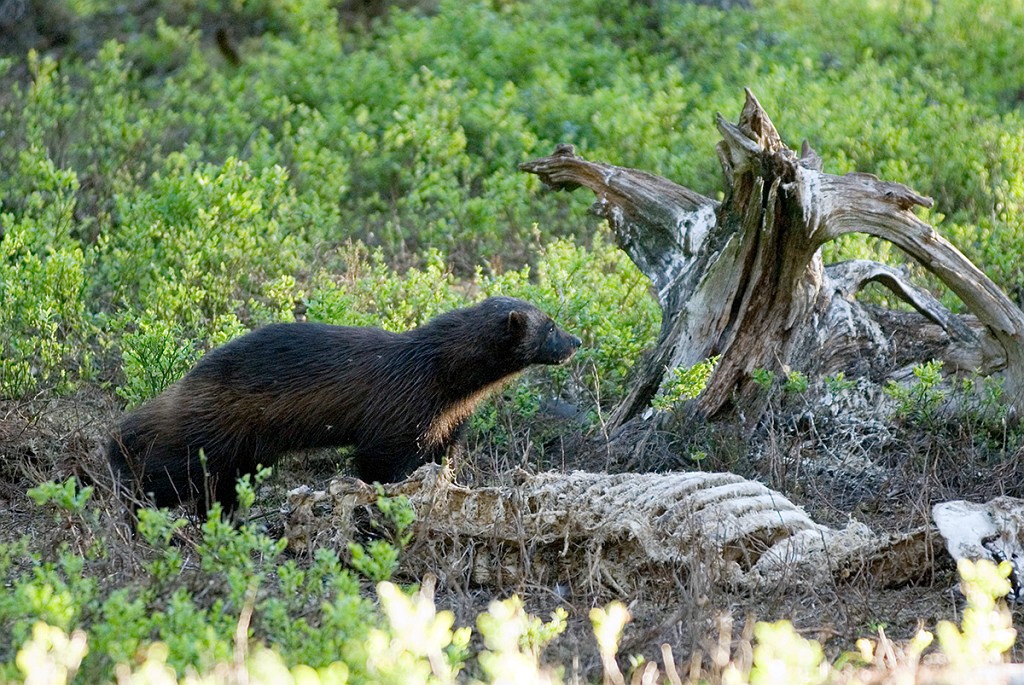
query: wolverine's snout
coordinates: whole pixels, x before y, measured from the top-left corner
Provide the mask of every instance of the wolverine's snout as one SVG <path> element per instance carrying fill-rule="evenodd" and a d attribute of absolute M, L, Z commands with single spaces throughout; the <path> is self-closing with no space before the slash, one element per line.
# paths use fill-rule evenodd
<path fill-rule="evenodd" d="M 560 343 L 554 351 L 552 362 L 557 365 L 563 364 L 573 357 L 576 352 L 582 344 L 582 340 L 577 336 L 569 334 L 562 334 Z"/>

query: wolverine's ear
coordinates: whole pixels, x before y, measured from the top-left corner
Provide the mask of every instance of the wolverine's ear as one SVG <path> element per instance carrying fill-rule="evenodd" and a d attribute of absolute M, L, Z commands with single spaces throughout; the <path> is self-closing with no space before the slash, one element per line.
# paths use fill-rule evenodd
<path fill-rule="evenodd" d="M 525 331 L 527 324 L 527 315 L 518 311 L 511 311 L 508 316 L 507 327 L 509 332 L 518 333 Z"/>

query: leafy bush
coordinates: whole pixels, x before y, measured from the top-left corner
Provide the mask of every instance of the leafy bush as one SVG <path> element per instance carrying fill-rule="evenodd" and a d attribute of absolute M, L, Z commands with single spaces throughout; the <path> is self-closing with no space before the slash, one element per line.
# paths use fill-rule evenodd
<path fill-rule="evenodd" d="M 14 171 L 22 184 L 18 190 L 6 183 L 0 183 L 0 201 L 5 202 L 20 189 L 24 193 L 17 197 L 23 208 L 19 214 L 0 213 L 0 332 L 0 396 L 19 396 L 33 391 L 41 385 L 48 389 L 66 390 L 79 374 L 87 376 L 92 367 L 92 355 L 87 351 L 86 342 L 93 331 L 86 309 L 85 292 L 87 285 L 86 258 L 80 244 L 74 237 L 76 198 L 79 182 L 75 172 L 59 169 L 38 146 L 20 152 Z"/>
<path fill-rule="evenodd" d="M 905 386 L 891 380 L 885 389 L 886 394 L 896 401 L 895 415 L 900 418 L 907 419 L 920 424 L 930 425 L 935 422 L 939 408 L 949 396 L 949 391 L 941 386 L 942 376 L 941 370 L 943 365 L 941 361 L 934 360 L 923 364 L 915 364 L 913 368 L 914 382 Z"/>
<path fill-rule="evenodd" d="M 202 537 L 185 555 L 184 539 L 176 539 L 185 523 L 163 511 L 140 509 L 139 532 L 147 544 L 143 570 L 124 586 L 112 587 L 99 579 L 109 571 L 108 545 L 98 544 L 109 529 L 99 521 L 97 510 L 88 505 L 91 488 L 78 490 L 73 479 L 63 484 L 47 483 L 32 492 L 38 503 L 49 505 L 96 543 L 77 550 L 65 545 L 49 556 L 31 549 L 27 539 L 0 545 L 0 577 L 9 591 L 0 596 L 0 630 L 13 638 L 0 646 L 0 676 L 5 682 L 15 676 L 12 651 L 27 639 L 39 620 L 66 633 L 81 628 L 89 632 L 89 651 L 80 664 L 80 678 L 90 683 L 109 678 L 115 664 L 132 662 L 155 639 L 168 646 L 164 660 L 179 675 L 190 669 L 207 670 L 234 657 L 236 628 L 242 615 L 252 615 L 246 635 L 275 644 L 290 662 L 325 667 L 338 658 L 359 663 L 361 645 L 377 622 L 372 604 L 362 596 L 359 579 L 334 552 L 323 548 L 303 567 L 283 555 L 286 540 L 271 538 L 250 522 L 235 526 L 221 517 L 218 504 L 201 528 Z M 387 502 L 384 508 L 387 514 L 408 527 L 408 506 Z M 243 508 L 255 498 L 251 483 L 241 481 L 239 495 Z M 379 541 L 377 554 L 394 558 L 398 552 Z"/>
<path fill-rule="evenodd" d="M 392 331 L 402 331 L 422 324 L 445 311 L 470 304 L 468 298 L 458 291 L 456 280 L 439 253 L 434 250 L 426 255 L 426 264 L 421 268 L 411 267 L 403 274 L 398 273 L 387 264 L 380 249 L 369 254 L 364 246 L 358 244 L 349 246 L 338 254 L 344 270 L 341 276 L 335 276 L 325 271 L 318 274 L 307 302 L 307 315 L 310 319 L 340 325 L 374 325 Z"/>
<path fill-rule="evenodd" d="M 246 163 L 230 158 L 223 166 L 195 169 L 185 164 L 172 177 L 153 179 L 153 189 L 118 203 L 118 223 L 97 242 L 98 271 L 96 285 L 101 297 L 133 313 L 150 311 L 162 319 L 180 323 L 186 333 L 219 329 L 218 323 L 251 303 L 270 285 L 300 269 L 294 228 L 286 218 L 293 205 L 285 171 L 277 166 L 254 174 Z"/>
<path fill-rule="evenodd" d="M 63 545 L 51 561 L 29 548 L 28 539 L 0 544 L 0 578 L 9 591 L 0 596 L 0 628 L 12 639 L 0 645 L 0 677 L 6 682 L 43 673 L 76 675 L 81 682 L 107 682 L 115 673 L 164 674 L 173 681 L 189 672 L 219 672 L 218 664 L 242 664 L 237 655 L 250 655 L 244 662 L 258 680 L 270 673 L 317 673 L 328 682 L 407 682 L 412 673 L 452 683 L 469 656 L 469 628 L 453 629 L 453 614 L 434 609 L 432 581 L 413 595 L 385 581 L 401 546 L 408 544 L 414 512 L 406 500 L 379 497 L 378 508 L 393 530 L 396 548 L 380 538 L 367 547 L 353 545 L 352 566 L 376 578 L 380 609 L 363 596 L 360 582 L 331 549 L 320 548 L 309 561 L 283 557 L 286 540 L 270 538 L 250 523 L 231 525 L 215 504 L 196 544 L 180 536 L 185 523 L 162 510 L 140 509 L 138 530 L 146 544 L 142 571 L 130 584 L 113 589 L 100 579 L 109 573 L 108 545 L 90 545 L 83 554 Z M 478 653 L 481 669 L 495 679 L 508 673 L 538 674 L 541 649 L 565 629 L 566 613 L 559 609 L 548 623 L 527 615 L 516 598 L 494 603 L 477 621 L 486 646 Z M 74 480 L 43 484 L 30 493 L 38 505 L 51 507 L 72 528 L 99 541 L 104 527 L 91 503 L 92 488 L 79 488 Z M 255 496 L 248 478 L 237 485 L 243 515 Z M 272 652 L 259 645 L 272 644 Z"/>
<path fill-rule="evenodd" d="M 189 339 L 178 328 L 164 319 L 158 319 L 152 312 L 135 322 L 135 330 L 123 334 L 121 339 L 122 357 L 122 368 L 126 381 L 116 389 L 117 394 L 125 400 L 129 407 L 133 407 L 154 396 L 187 373 L 199 355 L 193 344 L 183 342 Z"/>

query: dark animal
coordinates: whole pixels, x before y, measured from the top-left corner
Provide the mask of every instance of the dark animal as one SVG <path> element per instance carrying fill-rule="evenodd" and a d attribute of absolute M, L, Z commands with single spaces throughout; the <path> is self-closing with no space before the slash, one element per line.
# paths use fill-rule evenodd
<path fill-rule="evenodd" d="M 163 507 L 195 499 L 201 516 L 213 499 L 230 509 L 236 505 L 235 479 L 275 461 L 279 454 L 291 449 L 351 445 L 359 477 L 367 481 L 389 482 L 402 479 L 422 463 L 438 460 L 457 439 L 460 429 L 480 402 L 512 376 L 533 364 L 559 364 L 569 359 L 581 344 L 580 339 L 559 329 L 547 315 L 525 301 L 494 296 L 473 307 L 448 312 L 411 331 L 397 334 L 374 328 L 345 327 L 311 323 L 275 324 L 252 331 L 205 355 L 185 377 L 123 419 L 109 444 L 108 456 L 120 486 Z"/>

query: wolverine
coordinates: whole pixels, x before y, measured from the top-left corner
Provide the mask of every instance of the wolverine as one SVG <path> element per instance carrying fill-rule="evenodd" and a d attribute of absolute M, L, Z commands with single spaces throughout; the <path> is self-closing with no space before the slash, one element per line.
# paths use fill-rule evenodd
<path fill-rule="evenodd" d="M 444 313 L 418 328 L 397 334 L 377 328 L 305 323 L 271 324 L 248 333 L 206 354 L 185 377 L 123 418 L 109 442 L 108 455 L 117 483 L 136 497 L 164 507 L 194 500 L 201 516 L 215 500 L 229 510 L 236 506 L 235 481 L 242 475 L 254 473 L 258 465 L 270 466 L 284 452 L 302 448 L 352 446 L 358 476 L 367 481 L 391 482 L 402 479 L 426 461 L 437 461 L 457 440 L 461 429 L 480 402 L 529 365 L 559 365 L 573 356 L 582 340 L 558 328 L 549 316 L 528 302 L 508 297 L 490 297 L 477 305 Z"/>

